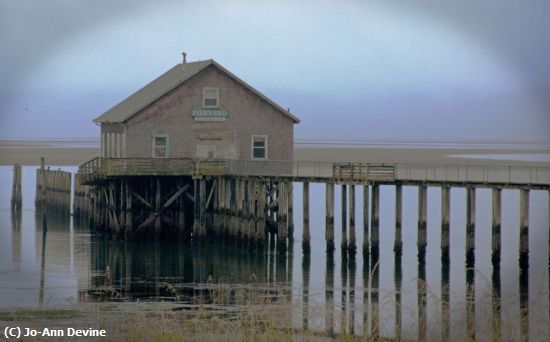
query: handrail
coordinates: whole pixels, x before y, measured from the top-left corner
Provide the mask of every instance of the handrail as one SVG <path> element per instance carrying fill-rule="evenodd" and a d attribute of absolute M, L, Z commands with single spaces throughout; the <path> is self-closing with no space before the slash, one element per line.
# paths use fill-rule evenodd
<path fill-rule="evenodd" d="M 338 181 L 389 181 L 462 182 L 511 184 L 535 184 L 550 185 L 550 167 L 528 166 L 494 165 L 425 164 L 411 164 L 399 163 L 395 164 L 373 163 L 341 163 L 310 161 L 244 160 L 196 160 L 188 158 L 107 158 L 97 157 L 81 165 L 79 169 L 83 183 L 112 176 L 165 175 L 216 175 L 288 177 L 302 178 L 331 179 Z"/>

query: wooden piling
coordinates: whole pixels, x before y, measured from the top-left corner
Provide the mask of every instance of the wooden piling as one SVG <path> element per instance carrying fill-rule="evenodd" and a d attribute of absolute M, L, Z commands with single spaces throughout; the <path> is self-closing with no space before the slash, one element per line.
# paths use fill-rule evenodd
<path fill-rule="evenodd" d="M 341 228 L 342 234 L 341 249 L 343 253 L 347 251 L 347 243 L 348 245 L 347 236 L 347 188 L 345 184 L 341 184 Z"/>
<path fill-rule="evenodd" d="M 303 218 L 302 245 L 302 249 L 304 253 L 308 253 L 310 250 L 310 239 L 309 214 L 309 182 L 304 182 L 303 185 L 303 207 L 302 205 L 303 211 Z"/>
<path fill-rule="evenodd" d="M 363 253 L 364 257 L 368 256 L 369 252 L 369 186 L 366 182 L 363 187 Z"/>
<path fill-rule="evenodd" d="M 12 190 L 11 205 L 11 209 L 16 211 L 20 211 L 22 207 L 22 194 L 21 190 L 22 174 L 22 169 L 20 164 L 15 164 L 13 168 L 13 179 Z"/>
<path fill-rule="evenodd" d="M 418 234 L 417 238 L 418 256 L 419 262 L 424 262 L 427 244 L 427 186 L 424 184 L 419 186 L 418 191 Z"/>
<path fill-rule="evenodd" d="M 125 203 L 126 209 L 125 228 L 124 226 L 125 234 L 127 237 L 131 236 L 133 231 L 133 225 L 132 204 L 132 188 L 129 181 L 126 182 L 125 190 L 125 194 L 126 198 Z"/>
<path fill-rule="evenodd" d="M 395 207 L 395 231 L 394 248 L 394 252 L 400 256 L 402 252 L 402 185 L 398 183 L 395 187 L 396 198 Z"/>
<path fill-rule="evenodd" d="M 288 203 L 287 183 L 283 181 L 279 181 L 279 197 L 278 220 L 278 228 L 277 237 L 278 247 L 281 249 L 286 250 L 287 246 L 287 241 L 288 227 L 287 223 Z"/>
<path fill-rule="evenodd" d="M 522 270 L 526 270 L 529 266 L 529 189 L 521 189 L 520 192 L 520 238 L 519 265 Z"/>
<path fill-rule="evenodd" d="M 257 235 L 256 237 L 259 245 L 264 246 L 266 245 L 267 238 L 266 219 L 266 185 L 264 180 L 260 180 L 258 186 L 258 196 L 257 219 L 257 224 L 256 222 L 257 230 Z"/>
<path fill-rule="evenodd" d="M 443 263 L 448 263 L 450 256 L 449 251 L 450 253 L 450 186 L 446 185 L 441 188 L 442 192 L 442 197 L 441 210 L 442 214 L 441 231 L 441 259 Z"/>
<path fill-rule="evenodd" d="M 501 200 L 502 188 L 493 188 L 492 191 L 492 262 L 494 266 L 500 263 L 501 253 Z"/>
<path fill-rule="evenodd" d="M 198 178 L 194 178 L 194 190 L 193 213 L 193 237 L 198 238 L 199 238 L 200 232 L 200 179 Z"/>
<path fill-rule="evenodd" d="M 334 243 L 334 183 L 326 183 L 326 229 L 325 238 L 327 247 L 326 248 L 329 253 L 333 251 L 335 246 Z"/>
<path fill-rule="evenodd" d="M 475 187 L 469 185 L 466 189 L 467 193 L 467 197 L 466 214 L 467 215 L 466 222 L 466 263 L 467 267 L 473 267 L 475 263 L 475 202 L 476 196 Z"/>
<path fill-rule="evenodd" d="M 356 251 L 356 243 L 355 220 L 355 185 L 351 184 L 349 187 L 349 232 L 348 251 L 350 255 L 354 255 Z"/>
<path fill-rule="evenodd" d="M 379 221 L 380 205 L 380 201 L 379 184 L 373 183 L 372 187 L 371 216 L 371 235 L 370 239 L 371 249 L 371 257 L 378 260 L 379 250 Z"/>
<path fill-rule="evenodd" d="M 287 194 L 288 214 L 287 212 L 288 218 L 288 237 L 291 242 L 294 238 L 294 224 L 293 203 L 293 184 L 292 182 L 288 182 L 286 183 L 287 187 Z"/>

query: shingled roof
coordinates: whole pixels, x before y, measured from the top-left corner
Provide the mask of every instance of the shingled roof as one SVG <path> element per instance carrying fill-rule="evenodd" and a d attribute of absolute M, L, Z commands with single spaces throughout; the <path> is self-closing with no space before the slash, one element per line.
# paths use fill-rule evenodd
<path fill-rule="evenodd" d="M 213 60 L 190 62 L 176 65 L 165 73 L 101 115 L 92 121 L 96 123 L 119 123 L 125 121 L 176 87 L 185 82 L 211 65 L 215 66 L 220 70 L 271 105 L 276 109 L 296 123 L 301 121 L 289 112 L 268 98 Z"/>

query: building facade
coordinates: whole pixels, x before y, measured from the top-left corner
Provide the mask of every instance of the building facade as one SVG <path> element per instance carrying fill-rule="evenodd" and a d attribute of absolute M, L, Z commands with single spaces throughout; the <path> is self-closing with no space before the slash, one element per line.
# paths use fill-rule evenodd
<path fill-rule="evenodd" d="M 293 125 L 299 122 L 298 118 L 272 101 L 217 63 L 212 60 L 186 63 L 184 59 L 183 63 L 177 65 L 93 121 L 101 126 L 101 149 L 102 157 L 113 158 L 182 158 L 205 159 L 273 160 L 293 160 Z"/>

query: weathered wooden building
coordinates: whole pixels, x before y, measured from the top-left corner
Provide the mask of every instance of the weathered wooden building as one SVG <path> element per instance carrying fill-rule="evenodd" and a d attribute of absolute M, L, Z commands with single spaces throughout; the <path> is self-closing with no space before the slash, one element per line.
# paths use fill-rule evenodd
<path fill-rule="evenodd" d="M 293 148 L 293 124 L 300 122 L 295 116 L 272 101 L 213 60 L 193 62 L 188 63 L 184 60 L 150 83 L 94 120 L 94 122 L 101 125 L 101 138 L 102 156 L 108 158 L 179 158 L 261 160 L 292 160 Z"/>
<path fill-rule="evenodd" d="M 156 235 L 211 236 L 218 233 L 245 240 L 264 241 L 270 226 L 272 231 L 285 230 L 284 234 L 278 234 L 280 245 L 286 245 L 288 200 L 292 195 L 292 183 L 280 177 L 292 174 L 293 142 L 293 127 L 299 119 L 213 60 L 186 62 L 185 55 L 183 61 L 94 120 L 101 128 L 101 156 L 81 165 L 78 178 L 82 183 L 92 187 L 93 208 L 92 213 L 94 227 L 128 237 L 152 233 Z M 247 162 L 257 162 L 256 166 L 269 171 L 269 178 L 235 172 L 251 166 Z"/>

